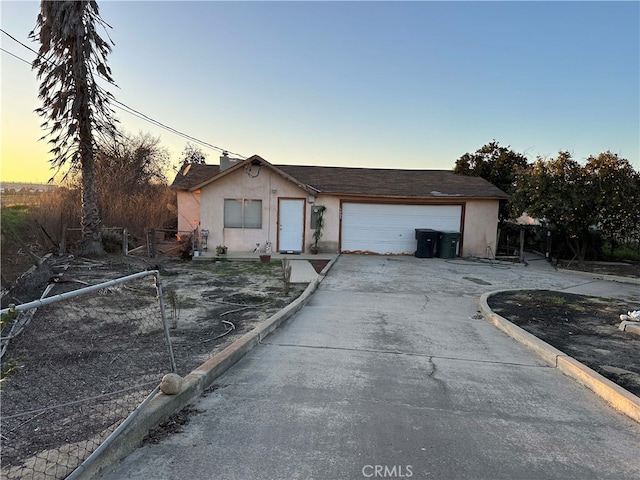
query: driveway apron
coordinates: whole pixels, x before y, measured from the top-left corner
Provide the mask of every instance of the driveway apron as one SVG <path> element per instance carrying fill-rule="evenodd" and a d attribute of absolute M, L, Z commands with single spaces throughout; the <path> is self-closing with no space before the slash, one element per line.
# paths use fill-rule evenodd
<path fill-rule="evenodd" d="M 140 448 L 102 477 L 110 479 L 347 479 L 383 478 L 448 479 L 567 479 L 640 478 L 640 425 L 618 413 L 590 391 L 543 363 L 538 357 L 479 317 L 477 302 L 483 292 L 511 288 L 543 288 L 639 300 L 638 286 L 614 284 L 557 272 L 545 263 L 507 266 L 472 261 L 375 256 L 341 256 L 305 308 L 217 380 L 217 388 L 194 403 L 199 412 L 182 431 L 156 444 Z"/>

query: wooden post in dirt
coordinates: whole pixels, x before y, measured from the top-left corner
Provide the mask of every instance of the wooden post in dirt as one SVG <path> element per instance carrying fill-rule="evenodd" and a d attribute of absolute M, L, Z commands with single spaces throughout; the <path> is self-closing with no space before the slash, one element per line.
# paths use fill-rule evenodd
<path fill-rule="evenodd" d="M 156 237 L 156 233 L 155 228 L 150 229 L 151 241 L 151 258 L 156 258 L 157 252 Z"/>
<path fill-rule="evenodd" d="M 524 227 L 520 227 L 520 244 L 519 257 L 519 261 L 521 264 L 524 260 L 524 251 L 525 235 L 525 231 Z"/>
<path fill-rule="evenodd" d="M 65 253 L 66 245 L 66 239 L 67 227 L 66 223 L 62 225 L 62 227 L 61 238 L 59 248 L 59 254 L 60 256 L 64 254 Z"/>
<path fill-rule="evenodd" d="M 128 233 L 126 228 L 123 228 L 122 235 L 122 247 L 123 255 L 128 255 Z"/>

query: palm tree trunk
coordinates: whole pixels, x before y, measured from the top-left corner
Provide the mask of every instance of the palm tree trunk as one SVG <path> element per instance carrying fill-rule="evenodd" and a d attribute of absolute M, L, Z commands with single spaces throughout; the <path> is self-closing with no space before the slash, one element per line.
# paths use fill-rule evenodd
<path fill-rule="evenodd" d="M 105 253 L 102 243 L 101 234 L 101 223 L 99 215 L 95 171 L 95 163 L 92 155 L 90 160 L 84 160 L 82 164 L 82 216 L 81 220 L 82 238 L 82 253 L 89 256 L 102 255 Z"/>
<path fill-rule="evenodd" d="M 105 253 L 102 243 L 101 232 L 101 222 L 99 214 L 95 164 L 94 146 L 92 131 L 91 111 L 89 105 L 90 92 L 87 82 L 87 71 L 84 62 L 76 61 L 74 65 L 76 96 L 82 100 L 78 102 L 79 115 L 78 128 L 79 150 L 82 175 L 82 212 L 81 219 L 82 241 L 82 255 L 92 256 L 104 255 Z"/>

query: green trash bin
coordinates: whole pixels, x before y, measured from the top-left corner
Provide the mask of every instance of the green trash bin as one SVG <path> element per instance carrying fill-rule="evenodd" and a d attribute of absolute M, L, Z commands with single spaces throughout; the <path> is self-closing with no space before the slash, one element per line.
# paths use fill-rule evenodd
<path fill-rule="evenodd" d="M 444 258 L 451 259 L 456 257 L 458 245 L 460 237 L 460 232 L 454 231 L 440 231 L 438 234 L 437 253 L 440 258 Z"/>

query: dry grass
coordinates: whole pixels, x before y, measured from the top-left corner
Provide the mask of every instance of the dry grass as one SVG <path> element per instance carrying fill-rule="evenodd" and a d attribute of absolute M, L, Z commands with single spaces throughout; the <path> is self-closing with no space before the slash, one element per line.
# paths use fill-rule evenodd
<path fill-rule="evenodd" d="M 2 285 L 6 288 L 35 262 L 35 258 L 31 254 L 41 257 L 50 252 L 57 251 L 65 232 L 67 250 L 73 253 L 74 243 L 80 240 L 80 232 L 66 229 L 80 229 L 81 203 L 80 190 L 78 186 L 70 185 L 51 192 L 29 195 L 22 204 L 17 195 L 6 195 L 12 198 L 12 206 L 8 206 L 8 200 L 3 195 L 2 234 Z M 138 192 L 125 192 L 116 188 L 100 188 L 99 193 L 99 206 L 104 230 L 103 241 L 118 244 L 122 243 L 107 231 L 108 227 L 126 228 L 129 233 L 129 247 L 133 248 L 144 243 L 147 231 L 152 228 L 177 228 L 175 192 L 164 184 L 143 185 Z"/>
<path fill-rule="evenodd" d="M 124 227 L 136 239 L 140 241 L 145 238 L 146 232 L 152 228 L 170 228 L 176 224 L 176 217 L 167 206 L 175 204 L 175 192 L 165 185 L 150 185 L 140 192 L 129 193 L 113 190 L 101 189 L 99 193 L 99 207 L 103 225 L 107 227 Z M 68 188 L 62 187 L 54 192 L 43 194 L 38 208 L 34 209 L 34 217 L 54 239 L 60 239 L 64 228 L 80 228 L 81 209 L 80 190 L 76 188 Z"/>

